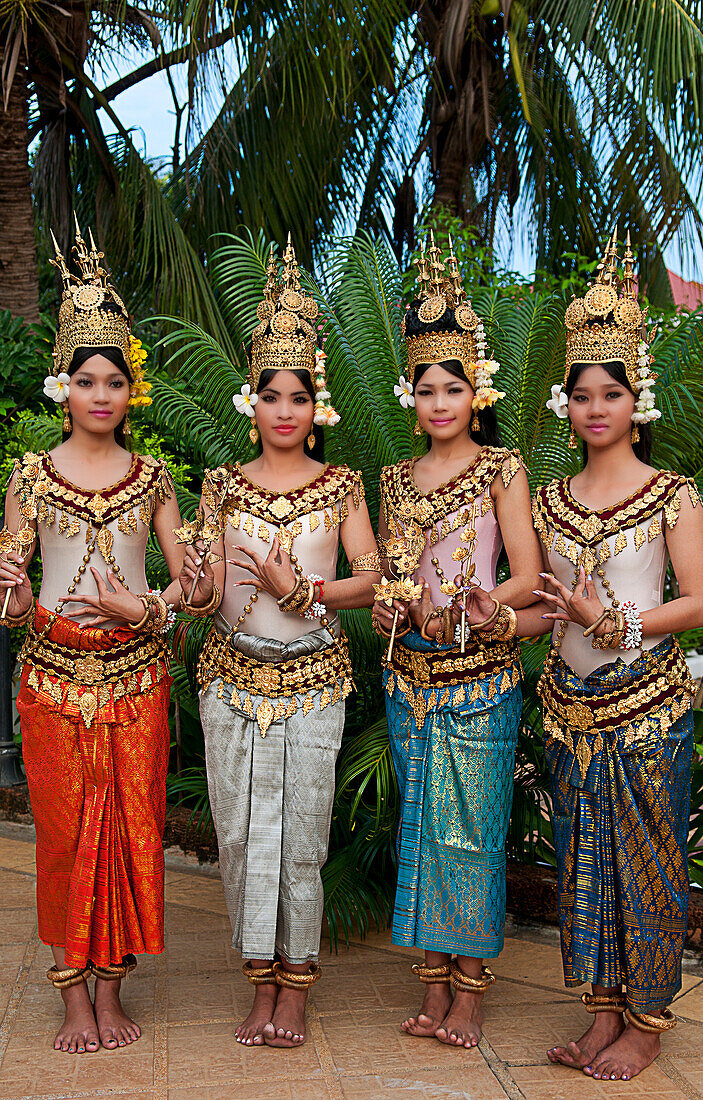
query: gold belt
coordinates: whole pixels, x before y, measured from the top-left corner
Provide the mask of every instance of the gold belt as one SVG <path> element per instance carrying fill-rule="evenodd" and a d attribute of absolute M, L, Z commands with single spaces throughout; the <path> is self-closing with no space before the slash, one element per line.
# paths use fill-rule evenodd
<path fill-rule="evenodd" d="M 277 664 L 261 661 L 232 648 L 221 634 L 213 628 L 207 638 L 198 663 L 198 682 L 204 690 L 217 678 L 256 695 L 277 697 L 318 691 L 327 684 L 339 680 L 352 680 L 352 670 L 346 638 L 343 634 L 332 644 L 324 649 Z"/>
<path fill-rule="evenodd" d="M 142 673 L 148 668 L 158 662 L 166 663 L 166 649 L 162 639 L 138 636 L 125 642 L 117 642 L 108 649 L 93 651 L 74 649 L 47 639 L 38 639 L 32 626 L 28 635 L 26 663 L 35 668 L 37 672 L 55 676 L 81 687 L 122 681 Z"/>
<path fill-rule="evenodd" d="M 520 647 L 515 641 L 504 643 L 497 643 L 485 648 L 473 642 L 461 656 L 458 646 L 452 649 L 420 652 L 398 644 L 394 648 L 389 668 L 404 677 L 424 687 L 458 684 L 466 680 L 469 675 L 473 678 L 481 678 L 516 665 L 520 668 Z"/>
<path fill-rule="evenodd" d="M 625 746 L 636 738 L 638 724 L 649 716 L 665 719 L 660 723 L 662 730 L 680 717 L 689 707 L 696 688 L 679 645 L 674 645 L 670 651 L 659 659 L 653 657 L 650 664 L 637 679 L 619 687 L 614 683 L 612 692 L 574 697 L 570 692 L 568 684 L 562 684 L 554 675 L 549 658 L 537 689 L 545 711 L 545 730 L 560 741 L 559 731 L 565 728 L 586 733 L 614 732 L 625 727 Z M 667 724 L 666 715 L 671 719 Z"/>

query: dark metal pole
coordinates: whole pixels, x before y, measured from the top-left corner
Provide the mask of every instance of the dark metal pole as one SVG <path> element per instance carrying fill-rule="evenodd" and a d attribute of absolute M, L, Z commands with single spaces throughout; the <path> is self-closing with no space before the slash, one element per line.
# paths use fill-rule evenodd
<path fill-rule="evenodd" d="M 12 716 L 12 665 L 9 630 L 5 627 L 0 626 L 0 787 L 14 786 L 25 782 L 20 763 L 20 751 L 14 740 Z"/>

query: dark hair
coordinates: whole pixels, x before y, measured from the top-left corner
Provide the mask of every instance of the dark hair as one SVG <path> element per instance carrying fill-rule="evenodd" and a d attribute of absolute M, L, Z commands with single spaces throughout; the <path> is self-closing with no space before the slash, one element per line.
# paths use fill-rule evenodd
<path fill-rule="evenodd" d="M 315 438 L 315 444 L 310 452 L 310 457 L 319 462 L 324 462 L 324 439 L 322 427 L 313 424 L 313 431 Z M 287 370 L 286 372 L 294 375 L 301 383 L 303 387 L 312 399 L 314 406 L 315 400 L 315 392 L 310 374 L 305 370 Z M 273 369 L 266 369 L 261 372 L 258 383 L 256 393 L 260 392 L 268 386 L 278 371 Z M 262 444 L 259 440 L 258 449 L 260 454 L 262 451 Z"/>
<path fill-rule="evenodd" d="M 131 386 L 132 381 L 127 364 L 122 351 L 116 347 L 105 346 L 101 347 L 81 347 L 75 350 L 67 372 L 70 378 L 92 357 L 99 354 L 108 359 L 126 378 Z M 128 450 L 124 433 L 125 416 L 114 430 L 115 443 Z M 64 440 L 69 438 L 69 434 L 64 433 Z"/>
<path fill-rule="evenodd" d="M 469 435 L 474 441 L 483 446 L 492 446 L 497 447 L 502 445 L 499 432 L 495 410 L 492 406 L 476 411 L 479 424 L 478 432 L 469 428 Z M 468 382 L 462 365 L 458 359 L 443 361 L 439 364 L 443 369 L 463 382 Z M 420 364 L 416 369 L 414 381 L 414 389 L 418 385 L 422 377 L 431 364 Z M 428 446 L 431 446 L 431 438 L 428 434 Z"/>
<path fill-rule="evenodd" d="M 570 398 L 577 382 L 584 370 L 592 366 L 601 366 L 613 380 L 634 394 L 623 363 L 618 361 L 604 363 L 575 363 L 570 369 L 565 388 L 566 395 Z M 640 440 L 632 445 L 635 456 L 643 463 L 649 464 L 652 450 L 652 436 L 651 425 L 647 423 L 638 425 Z M 588 447 L 584 440 L 583 447 L 584 463 L 588 458 Z"/>

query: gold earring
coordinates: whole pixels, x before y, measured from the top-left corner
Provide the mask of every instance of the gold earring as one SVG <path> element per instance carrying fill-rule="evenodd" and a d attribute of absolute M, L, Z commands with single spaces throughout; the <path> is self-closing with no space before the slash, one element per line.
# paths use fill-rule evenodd
<path fill-rule="evenodd" d="M 123 427 L 123 432 L 125 437 L 131 436 L 131 427 L 129 415 L 129 410 L 127 410 L 124 420 Z"/>
<path fill-rule="evenodd" d="M 313 427 L 310 432 L 307 438 L 307 443 L 310 450 L 314 448 L 316 440 Z"/>
<path fill-rule="evenodd" d="M 474 412 L 471 424 L 470 430 L 477 433 L 480 429 L 480 423 L 476 412 Z"/>
<path fill-rule="evenodd" d="M 576 449 L 577 445 L 575 430 L 572 423 L 568 442 L 568 449 Z"/>
<path fill-rule="evenodd" d="M 640 434 L 639 429 L 637 424 L 634 424 L 631 430 L 631 443 L 634 444 L 640 441 Z"/>
<path fill-rule="evenodd" d="M 69 434 L 72 432 L 72 422 L 67 404 L 64 409 L 63 424 L 63 432 Z"/>
<path fill-rule="evenodd" d="M 424 430 L 417 420 L 413 430 L 416 436 L 421 436 L 424 434 Z"/>
<path fill-rule="evenodd" d="M 252 426 L 249 432 L 249 439 L 254 446 L 258 441 L 259 437 L 259 433 L 256 426 L 256 421 L 254 417 L 252 420 Z"/>

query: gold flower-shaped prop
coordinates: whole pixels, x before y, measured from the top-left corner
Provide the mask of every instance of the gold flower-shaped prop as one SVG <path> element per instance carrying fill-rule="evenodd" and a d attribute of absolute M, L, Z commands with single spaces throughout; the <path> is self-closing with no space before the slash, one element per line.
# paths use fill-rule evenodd
<path fill-rule="evenodd" d="M 208 549 L 221 538 L 223 533 L 222 520 L 222 513 L 230 481 L 228 477 L 221 495 L 211 515 L 207 518 L 201 508 L 192 520 L 186 520 L 182 527 L 174 529 L 174 535 L 178 543 L 189 545 L 203 544 L 206 550 L 203 554 L 185 604 L 190 605 L 196 587 L 206 561 L 212 564 L 222 560 L 221 556 Z"/>
<path fill-rule="evenodd" d="M 422 584 L 415 584 L 411 578 L 405 577 L 399 580 L 389 580 L 383 577 L 380 584 L 373 584 L 375 598 L 390 608 L 394 600 L 397 599 L 406 602 L 421 598 L 423 590 Z"/>
<path fill-rule="evenodd" d="M 22 525 L 17 532 L 13 532 L 5 525 L 0 531 L 0 554 L 6 554 L 10 552 L 15 552 L 25 556 L 35 539 L 35 532 L 29 525 Z M 8 587 L 4 598 L 0 617 L 4 619 L 6 617 L 9 600 L 12 589 Z"/>

